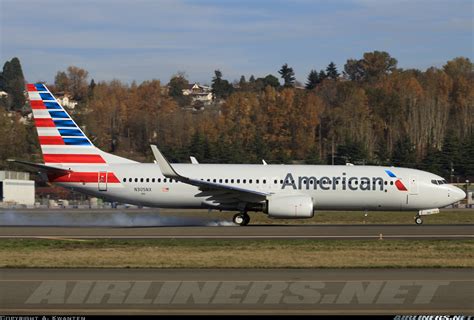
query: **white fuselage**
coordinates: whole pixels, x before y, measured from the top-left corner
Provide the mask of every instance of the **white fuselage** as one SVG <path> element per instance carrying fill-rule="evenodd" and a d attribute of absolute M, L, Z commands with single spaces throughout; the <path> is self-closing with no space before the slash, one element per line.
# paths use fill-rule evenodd
<path fill-rule="evenodd" d="M 285 165 L 203 164 L 173 164 L 173 168 L 181 175 L 195 179 L 267 193 L 274 195 L 306 195 L 312 198 L 315 210 L 420 210 L 446 206 L 462 199 L 465 195 L 461 189 L 447 184 L 437 184 L 432 181 L 443 181 L 443 178 L 430 173 L 414 169 L 372 166 Z M 175 208 L 211 208 L 231 210 L 239 210 L 235 205 L 216 204 L 209 195 L 203 194 L 198 187 L 166 178 L 162 174 L 157 164 L 131 163 L 133 164 L 110 164 L 106 166 L 74 166 L 73 171 L 92 172 L 99 172 L 106 178 L 105 172 L 112 173 L 118 178 L 112 182 L 107 179 L 97 182 L 58 182 L 59 185 L 112 201 L 152 207 Z"/>

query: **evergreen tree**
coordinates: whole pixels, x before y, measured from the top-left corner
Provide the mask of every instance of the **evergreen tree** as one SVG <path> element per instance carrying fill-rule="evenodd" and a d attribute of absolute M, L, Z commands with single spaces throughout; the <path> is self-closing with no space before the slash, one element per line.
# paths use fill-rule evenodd
<path fill-rule="evenodd" d="M 232 85 L 226 80 L 222 79 L 222 72 L 219 70 L 215 70 L 215 76 L 213 77 L 212 84 L 212 91 L 216 99 L 224 99 L 226 98 L 232 93 L 233 89 Z"/>
<path fill-rule="evenodd" d="M 15 57 L 11 61 L 7 61 L 4 65 L 2 74 L 4 90 L 9 94 L 10 105 L 10 109 L 15 110 L 20 110 L 25 104 L 25 97 L 24 93 L 25 89 L 25 82 L 23 74 L 21 65 L 19 59 Z"/>
<path fill-rule="evenodd" d="M 325 72 L 323 71 L 325 70 L 321 70 L 319 73 L 319 81 L 322 82 L 325 78 L 326 80 L 327 76 Z"/>
<path fill-rule="evenodd" d="M 331 63 L 327 66 L 326 71 L 327 77 L 331 79 L 336 80 L 338 79 L 340 74 L 339 73 L 335 64 L 333 63 L 335 62 L 329 62 Z"/>
<path fill-rule="evenodd" d="M 397 141 L 395 145 L 392 156 L 392 161 L 395 166 L 409 167 L 413 167 L 416 162 L 416 155 L 413 144 L 410 141 L 408 137 L 404 137 Z"/>
<path fill-rule="evenodd" d="M 309 74 L 308 73 L 307 81 L 305 87 L 306 89 L 311 90 L 315 88 L 320 82 L 319 75 L 317 71 L 318 70 L 311 70 Z"/>
<path fill-rule="evenodd" d="M 284 86 L 287 87 L 294 87 L 295 81 L 295 74 L 293 70 L 293 68 L 287 66 L 289 65 L 285 63 L 278 72 L 281 76 L 281 77 L 284 81 Z"/>

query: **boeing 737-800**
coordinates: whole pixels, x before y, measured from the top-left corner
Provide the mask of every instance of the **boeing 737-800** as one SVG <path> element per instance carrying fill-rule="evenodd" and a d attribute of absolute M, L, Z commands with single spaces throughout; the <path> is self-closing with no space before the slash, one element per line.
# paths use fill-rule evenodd
<path fill-rule="evenodd" d="M 319 210 L 390 210 L 395 211 L 418 210 L 415 220 L 417 224 L 422 223 L 421 215 L 439 212 L 438 208 L 457 202 L 465 197 L 464 191 L 447 183 L 443 178 L 431 173 L 413 169 L 376 166 L 285 165 L 201 164 L 194 160 L 192 164 L 170 164 L 155 145 L 151 146 L 156 159 L 155 163 L 141 163 L 104 152 L 95 146 L 54 97 L 43 83 L 26 85 L 42 152 L 44 164 L 16 161 L 33 167 L 46 174 L 50 182 L 87 194 L 113 201 L 150 207 L 171 208 L 203 208 L 236 211 L 233 221 L 239 225 L 247 225 L 250 219 L 247 211 L 263 212 L 272 218 L 310 218 Z"/>

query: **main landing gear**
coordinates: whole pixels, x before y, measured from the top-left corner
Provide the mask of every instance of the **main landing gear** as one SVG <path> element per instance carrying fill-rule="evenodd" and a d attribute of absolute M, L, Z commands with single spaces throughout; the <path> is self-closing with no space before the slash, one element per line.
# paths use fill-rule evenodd
<path fill-rule="evenodd" d="M 421 225 L 423 223 L 423 219 L 418 215 L 416 216 L 415 217 L 415 222 L 417 225 Z"/>
<path fill-rule="evenodd" d="M 246 226 L 250 221 L 250 219 L 249 215 L 245 212 L 240 212 L 242 213 L 235 214 L 233 218 L 233 222 L 238 225 L 242 226 Z"/>

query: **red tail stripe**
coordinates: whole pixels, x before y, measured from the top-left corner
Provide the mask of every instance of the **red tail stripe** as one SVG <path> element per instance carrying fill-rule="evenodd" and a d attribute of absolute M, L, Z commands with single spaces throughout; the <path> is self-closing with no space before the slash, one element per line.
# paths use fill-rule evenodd
<path fill-rule="evenodd" d="M 31 100 L 30 102 L 32 110 L 33 109 L 46 109 L 46 107 L 43 102 L 42 100 Z"/>
<path fill-rule="evenodd" d="M 34 118 L 36 127 L 55 127 L 55 125 L 52 119 L 50 118 Z"/>
<path fill-rule="evenodd" d="M 44 154 L 43 156 L 45 163 L 106 163 L 104 159 L 99 155 L 79 154 Z"/>
<path fill-rule="evenodd" d="M 37 91 L 35 86 L 33 85 L 35 84 L 27 84 L 27 91 Z"/>
<path fill-rule="evenodd" d="M 73 172 L 62 176 L 52 174 L 48 174 L 48 179 L 52 182 L 68 182 L 91 183 L 99 183 L 99 172 Z M 120 183 L 119 179 L 115 175 L 114 173 L 107 173 L 107 183 Z M 105 182 L 106 181 L 100 181 Z"/>
<path fill-rule="evenodd" d="M 61 136 L 40 136 L 38 137 L 41 145 L 63 145 L 65 144 Z"/>

